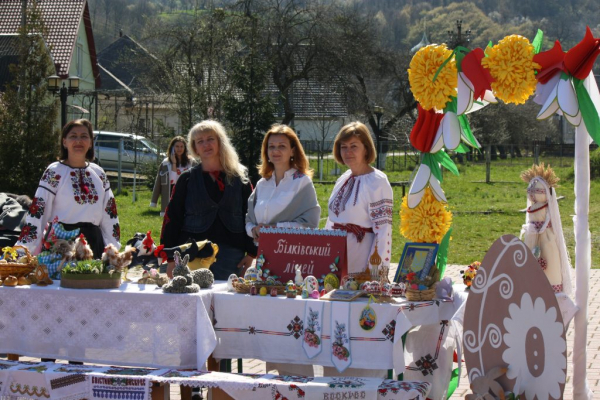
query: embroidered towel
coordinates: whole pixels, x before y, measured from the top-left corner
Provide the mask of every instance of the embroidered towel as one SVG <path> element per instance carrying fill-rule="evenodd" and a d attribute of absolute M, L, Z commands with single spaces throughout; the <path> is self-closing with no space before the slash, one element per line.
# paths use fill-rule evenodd
<path fill-rule="evenodd" d="M 331 302 L 331 326 L 332 332 L 331 337 L 332 349 L 332 354 L 331 359 L 333 364 L 340 373 L 347 369 L 352 363 L 349 328 L 350 317 L 350 307 L 351 303 L 341 302 L 335 302 Z"/>
<path fill-rule="evenodd" d="M 302 346 L 307 357 L 311 359 L 321 353 L 322 349 L 322 342 L 321 337 L 323 312 L 324 302 L 318 300 L 316 301 L 306 301 L 304 318 L 305 324 Z"/>

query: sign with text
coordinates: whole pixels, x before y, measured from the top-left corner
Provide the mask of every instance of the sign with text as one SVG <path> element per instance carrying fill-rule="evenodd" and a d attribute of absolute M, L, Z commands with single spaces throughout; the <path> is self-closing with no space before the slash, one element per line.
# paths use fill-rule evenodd
<path fill-rule="evenodd" d="M 332 272 L 340 278 L 347 275 L 346 231 L 336 230 L 304 229 L 298 228 L 282 228 L 262 227 L 260 231 L 260 237 L 258 251 L 258 256 L 263 256 L 265 261 L 262 267 L 264 280 L 265 275 L 274 276 L 283 283 L 294 279 L 298 267 L 303 278 L 310 275 L 320 279 Z"/>

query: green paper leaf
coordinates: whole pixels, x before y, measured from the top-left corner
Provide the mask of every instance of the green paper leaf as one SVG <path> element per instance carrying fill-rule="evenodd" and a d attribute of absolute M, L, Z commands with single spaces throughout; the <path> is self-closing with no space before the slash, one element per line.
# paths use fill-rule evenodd
<path fill-rule="evenodd" d="M 453 161 L 448 154 L 444 151 L 438 151 L 440 152 L 434 153 L 434 157 L 438 162 L 455 175 L 458 177 L 459 173 L 458 169 Z"/>
<path fill-rule="evenodd" d="M 543 31 L 539 29 L 538 29 L 535 37 L 532 43 L 532 44 L 534 48 L 534 54 L 538 54 L 541 50 L 543 42 Z"/>
<path fill-rule="evenodd" d="M 428 165 L 431 171 L 431 172 L 438 180 L 441 184 L 443 178 L 442 175 L 441 169 L 438 162 L 435 157 L 434 154 L 428 153 L 423 153 L 423 156 L 422 163 Z"/>
<path fill-rule="evenodd" d="M 437 267 L 440 273 L 440 280 L 442 279 L 446 268 L 448 255 L 448 251 L 451 234 L 453 230 L 451 226 L 448 231 L 444 236 L 442 240 L 439 245 L 437 257 Z"/>
<path fill-rule="evenodd" d="M 452 371 L 451 378 L 449 383 L 448 390 L 446 397 L 446 398 L 450 398 L 456 389 L 458 385 L 459 373 L 459 369 L 457 368 L 453 370 Z"/>
<path fill-rule="evenodd" d="M 453 96 L 451 96 L 450 100 L 446 105 L 446 106 L 443 111 L 446 112 L 452 112 L 457 113 L 457 97 Z"/>
<path fill-rule="evenodd" d="M 470 147 L 465 144 L 461 142 L 457 148 L 456 147 L 455 152 L 460 153 L 466 153 L 470 152 Z"/>
<path fill-rule="evenodd" d="M 458 119 L 465 139 L 467 140 L 468 144 L 475 148 L 479 149 L 480 147 L 477 143 L 477 142 L 473 134 L 467 119 L 466 115 L 462 115 L 458 116 Z"/>
<path fill-rule="evenodd" d="M 584 122 L 589 134 L 596 143 L 600 145 L 600 117 L 596 108 L 588 92 L 582 83 L 585 81 L 573 78 L 574 85 L 577 96 L 577 98 Z"/>

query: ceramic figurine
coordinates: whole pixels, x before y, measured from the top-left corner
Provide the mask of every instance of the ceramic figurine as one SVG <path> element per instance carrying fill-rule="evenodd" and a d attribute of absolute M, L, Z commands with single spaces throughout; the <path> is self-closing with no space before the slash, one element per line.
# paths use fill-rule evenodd
<path fill-rule="evenodd" d="M 570 297 L 572 291 L 571 284 L 571 266 L 565 243 L 555 189 L 558 179 L 551 167 L 545 168 L 543 163 L 538 166 L 533 166 L 521 174 L 521 178 L 528 183 L 527 192 L 527 202 L 526 223 L 522 226 L 521 235 L 522 239 L 532 251 L 553 289 L 557 293 L 563 292 Z"/>
<path fill-rule="evenodd" d="M 301 286 L 304 282 L 304 280 L 301 274 L 301 265 L 296 265 L 295 268 L 295 277 L 294 281 L 297 286 Z"/>
<path fill-rule="evenodd" d="M 303 291 L 302 292 L 301 297 L 304 299 L 308 299 L 309 297 L 309 293 L 307 289 L 305 288 L 301 290 Z"/>
<path fill-rule="evenodd" d="M 310 297 L 314 299 L 319 299 L 320 297 L 319 291 L 316 289 L 311 292 Z"/>

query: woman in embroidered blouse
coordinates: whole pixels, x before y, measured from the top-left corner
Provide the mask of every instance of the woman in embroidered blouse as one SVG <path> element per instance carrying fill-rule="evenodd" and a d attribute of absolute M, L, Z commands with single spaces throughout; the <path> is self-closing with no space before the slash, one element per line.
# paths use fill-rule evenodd
<path fill-rule="evenodd" d="M 183 136 L 176 136 L 170 141 L 167 151 L 168 157 L 164 159 L 160 166 L 156 177 L 151 200 L 150 207 L 156 207 L 160 195 L 161 203 L 161 209 L 160 216 L 163 217 L 170 198 L 171 192 L 173 187 L 182 173 L 193 167 L 196 163 L 194 159 L 188 156 L 186 140 Z"/>
<path fill-rule="evenodd" d="M 389 267 L 391 254 L 391 246 L 393 193 L 386 175 L 382 172 L 370 166 L 376 157 L 375 147 L 368 128 L 360 122 L 352 122 L 342 128 L 335 138 L 333 152 L 335 161 L 350 168 L 336 182 L 328 203 L 329 212 L 326 229 L 342 229 L 348 232 L 347 241 L 348 269 L 350 273 L 361 272 L 365 270 L 369 263 L 369 259 L 376 249 L 381 258 L 382 264 Z"/>
<path fill-rule="evenodd" d="M 112 244 L 120 249 L 120 228 L 115 199 L 104 170 L 96 164 L 89 162 L 94 156 L 92 123 L 84 119 L 67 122 L 62 131 L 60 160 L 49 165 L 43 174 L 29 210 L 21 235 L 17 244 L 26 246 L 33 255 L 40 254 L 43 232 L 48 223 L 56 220 L 62 223 L 67 231 L 79 228 L 89 244 L 96 259 L 100 258 L 106 245 Z"/>
<path fill-rule="evenodd" d="M 218 121 L 206 120 L 193 126 L 188 135 L 188 147 L 191 154 L 199 158 L 200 164 L 181 174 L 175 185 L 171 199 L 165 213 L 161 235 L 161 243 L 167 248 L 175 247 L 184 244 L 190 239 L 197 241 L 208 239 L 220 247 L 216 262 L 210 267 L 216 280 L 227 280 L 231 273 L 238 273 L 241 268 L 249 266 L 256 255 L 256 247 L 251 239 L 246 235 L 244 227 L 244 217 L 247 211 L 247 200 L 253 190 L 247 175 L 247 168 L 239 163 L 239 158 L 228 137 L 224 128 Z M 171 261 L 168 266 L 167 272 L 170 276 L 175 264 Z"/>
<path fill-rule="evenodd" d="M 288 228 L 317 228 L 319 223 L 320 211 L 315 189 L 311 179 L 313 171 L 309 167 L 309 163 L 302 146 L 295 132 L 289 127 L 285 125 L 273 125 L 264 138 L 262 146 L 261 157 L 262 162 L 258 167 L 261 178 L 248 201 L 248 212 L 246 216 L 246 232 L 258 243 L 260 226 L 272 226 Z"/>

